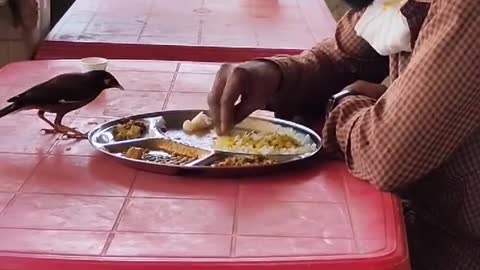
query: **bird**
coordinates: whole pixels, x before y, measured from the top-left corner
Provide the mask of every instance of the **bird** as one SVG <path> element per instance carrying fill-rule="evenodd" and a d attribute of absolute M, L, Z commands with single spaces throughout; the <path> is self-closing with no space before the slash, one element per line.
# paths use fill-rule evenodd
<path fill-rule="evenodd" d="M 97 98 L 105 89 L 114 88 L 124 90 L 117 79 L 110 73 L 104 70 L 94 70 L 82 73 L 67 73 L 58 75 L 44 82 L 30 88 L 24 92 L 7 100 L 11 104 L 0 110 L 0 118 L 15 112 L 27 110 L 38 110 L 37 116 L 52 128 L 40 130 L 47 134 L 62 134 L 68 138 L 86 139 L 87 135 L 75 129 L 62 124 L 62 120 L 66 114 L 70 112 L 85 106 Z M 53 123 L 45 117 L 45 112 L 57 114 Z"/>

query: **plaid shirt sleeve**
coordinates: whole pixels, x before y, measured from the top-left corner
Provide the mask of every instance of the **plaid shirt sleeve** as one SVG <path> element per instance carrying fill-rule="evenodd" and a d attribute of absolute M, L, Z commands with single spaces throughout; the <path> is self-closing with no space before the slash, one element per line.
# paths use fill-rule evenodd
<path fill-rule="evenodd" d="M 377 101 L 361 96 L 354 96 L 344 99 L 332 112 L 326 122 L 323 132 L 325 148 L 330 152 L 340 152 L 344 157 L 351 171 L 355 176 L 367 180 L 382 190 L 395 191 L 403 188 L 421 178 L 447 161 L 450 155 L 470 136 L 480 127 L 480 118 L 480 33 L 480 8 L 476 0 L 455 0 L 444 4 L 433 18 L 423 28 L 409 64 L 401 76 L 394 81 L 383 96 Z"/>
<path fill-rule="evenodd" d="M 282 72 L 282 82 L 279 90 L 269 106 L 272 110 L 280 113 L 279 117 L 286 118 L 290 115 L 300 113 L 302 109 L 312 112 L 318 117 L 319 112 L 323 113 L 325 104 L 329 97 L 351 83 L 360 79 L 372 82 L 381 82 L 388 74 L 388 57 L 381 56 L 364 40 L 357 35 L 354 28 L 364 11 L 350 11 L 338 22 L 335 37 L 320 43 L 312 49 L 308 50 L 297 56 L 279 56 L 263 59 L 275 63 Z"/>

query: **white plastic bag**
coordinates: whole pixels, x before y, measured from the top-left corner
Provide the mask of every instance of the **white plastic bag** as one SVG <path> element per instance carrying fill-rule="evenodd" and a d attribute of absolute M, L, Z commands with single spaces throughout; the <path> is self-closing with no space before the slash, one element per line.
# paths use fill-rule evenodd
<path fill-rule="evenodd" d="M 407 0 L 375 0 L 367 9 L 356 25 L 355 30 L 358 35 L 363 38 L 381 55 L 385 56 L 403 52 L 412 52 L 411 41 L 411 34 L 407 19 L 405 17 L 400 10 Z"/>

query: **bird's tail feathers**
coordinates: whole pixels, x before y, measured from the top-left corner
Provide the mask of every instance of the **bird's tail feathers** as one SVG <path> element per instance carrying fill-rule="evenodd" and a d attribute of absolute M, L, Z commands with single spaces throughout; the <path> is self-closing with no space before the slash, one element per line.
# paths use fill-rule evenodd
<path fill-rule="evenodd" d="M 4 117 L 5 116 L 21 109 L 21 106 L 19 104 L 15 103 L 12 104 L 0 110 L 0 118 Z"/>

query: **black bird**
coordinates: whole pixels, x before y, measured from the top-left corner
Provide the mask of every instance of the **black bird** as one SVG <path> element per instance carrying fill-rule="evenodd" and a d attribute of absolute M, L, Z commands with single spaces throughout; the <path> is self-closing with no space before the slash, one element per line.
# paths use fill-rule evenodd
<path fill-rule="evenodd" d="M 113 75 L 106 71 L 92 71 L 84 73 L 68 73 L 57 76 L 45 82 L 35 86 L 29 89 L 23 93 L 9 99 L 8 102 L 13 103 L 0 111 L 0 118 L 14 112 L 34 109 L 38 110 L 38 117 L 50 125 L 53 129 L 41 129 L 46 133 L 59 133 L 63 134 L 69 138 L 86 138 L 86 135 L 73 128 L 62 125 L 61 121 L 66 114 L 82 107 L 93 101 L 100 95 L 103 90 L 110 88 L 115 88 L 124 89 Z M 54 113 L 56 117 L 53 123 L 45 117 L 45 112 Z"/>

